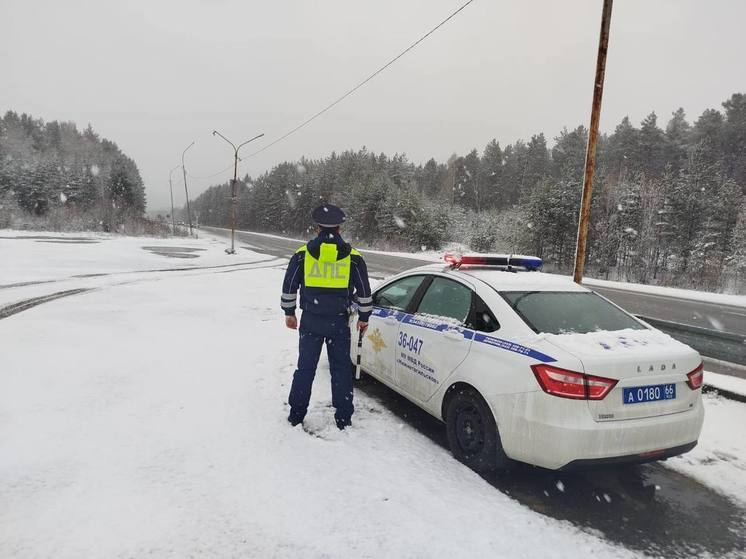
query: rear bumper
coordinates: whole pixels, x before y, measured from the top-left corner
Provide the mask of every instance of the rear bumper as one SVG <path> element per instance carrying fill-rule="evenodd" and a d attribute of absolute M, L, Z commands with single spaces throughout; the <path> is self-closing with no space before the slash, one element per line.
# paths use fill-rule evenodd
<path fill-rule="evenodd" d="M 559 469 L 563 471 L 572 471 L 592 468 L 633 464 L 639 464 L 649 462 L 662 460 L 683 454 L 691 450 L 696 446 L 698 441 L 695 441 L 690 443 L 658 451 L 631 455 L 602 458 L 573 460 Z"/>
<path fill-rule="evenodd" d="M 705 412 L 699 397 L 692 408 L 683 412 L 651 418 L 598 422 L 591 417 L 587 402 L 554 397 L 540 391 L 528 393 L 496 396 L 488 399 L 496 419 L 504 451 L 510 458 L 550 469 L 576 468 L 605 464 L 641 462 L 658 460 L 686 452 L 695 446 L 700 434 Z"/>

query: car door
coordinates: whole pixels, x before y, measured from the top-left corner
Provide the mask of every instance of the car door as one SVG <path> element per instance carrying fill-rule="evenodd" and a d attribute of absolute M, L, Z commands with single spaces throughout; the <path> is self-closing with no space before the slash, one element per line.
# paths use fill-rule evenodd
<path fill-rule="evenodd" d="M 362 363 L 363 369 L 390 382 L 394 381 L 394 364 L 396 343 L 400 321 L 406 316 L 406 311 L 414 298 L 425 277 L 424 275 L 414 275 L 404 277 L 384 286 L 373 294 L 373 310 L 370 317 L 368 330 L 364 338 L 363 345 Z"/>
<path fill-rule="evenodd" d="M 395 379 L 398 387 L 412 398 L 425 402 L 430 398 L 464 360 L 469 352 L 474 332 L 465 326 L 472 313 L 472 302 L 473 292 L 469 285 L 441 276 L 432 276 L 416 306 L 416 312 L 404 317 L 400 324 L 397 338 Z"/>

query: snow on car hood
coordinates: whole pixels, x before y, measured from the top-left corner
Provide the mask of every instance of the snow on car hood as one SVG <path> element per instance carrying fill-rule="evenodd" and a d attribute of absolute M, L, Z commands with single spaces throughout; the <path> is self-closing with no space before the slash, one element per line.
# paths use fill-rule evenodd
<path fill-rule="evenodd" d="M 617 331 L 601 331 L 582 334 L 575 333 L 561 334 L 540 334 L 547 342 L 574 355 L 581 360 L 587 373 L 622 378 L 653 372 L 674 371 L 686 373 L 695 368 L 700 362 L 699 354 L 695 350 L 660 331 L 654 329 L 636 330 L 631 328 Z"/>
<path fill-rule="evenodd" d="M 633 353 L 639 356 L 659 354 L 662 348 L 674 349 L 689 348 L 669 335 L 657 330 L 649 330 L 625 329 L 616 331 L 600 331 L 581 334 L 577 333 L 555 334 L 540 334 L 545 340 L 559 347 L 579 356 L 604 355 L 621 352 L 628 354 Z"/>

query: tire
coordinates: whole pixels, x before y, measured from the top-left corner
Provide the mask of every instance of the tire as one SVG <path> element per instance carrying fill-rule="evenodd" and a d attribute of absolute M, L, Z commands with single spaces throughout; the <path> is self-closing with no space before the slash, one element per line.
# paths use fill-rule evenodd
<path fill-rule="evenodd" d="M 446 425 L 448 442 L 454 457 L 478 473 L 484 473 L 508 469 L 511 461 L 504 453 L 495 420 L 489 406 L 476 390 L 464 387 L 456 389 L 447 402 L 446 413 Z"/>

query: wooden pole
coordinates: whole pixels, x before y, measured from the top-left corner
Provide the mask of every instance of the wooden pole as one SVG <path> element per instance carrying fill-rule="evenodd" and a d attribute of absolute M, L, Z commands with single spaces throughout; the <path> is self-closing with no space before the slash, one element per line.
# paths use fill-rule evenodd
<path fill-rule="evenodd" d="M 584 178 L 578 229 L 573 280 L 577 283 L 582 282 L 586 253 L 587 236 L 589 224 L 592 191 L 600 115 L 609 37 L 609 32 L 613 0 L 604 0 L 598 50 L 589 135 L 586 154 Z"/>

